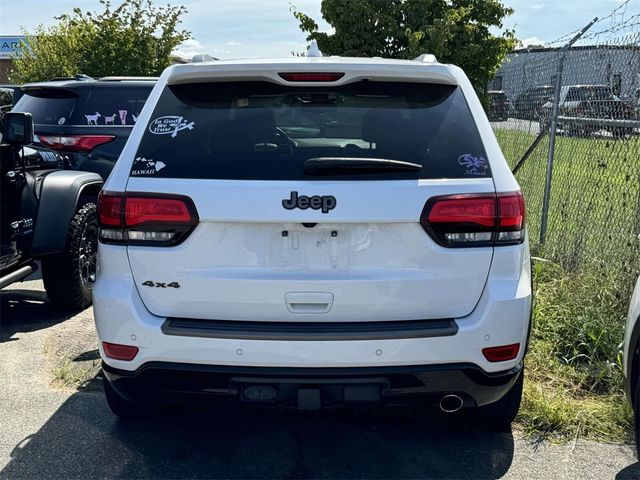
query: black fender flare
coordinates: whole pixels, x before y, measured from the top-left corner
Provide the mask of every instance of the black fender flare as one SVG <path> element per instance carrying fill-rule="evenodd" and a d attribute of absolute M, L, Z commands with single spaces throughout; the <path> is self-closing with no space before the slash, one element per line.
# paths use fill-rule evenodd
<path fill-rule="evenodd" d="M 48 174 L 43 181 L 32 246 L 32 257 L 38 257 L 63 251 L 66 245 L 68 228 L 71 221 L 77 210 L 80 200 L 97 201 L 98 194 L 103 184 L 103 179 L 97 173 L 65 170 L 60 170 Z"/>

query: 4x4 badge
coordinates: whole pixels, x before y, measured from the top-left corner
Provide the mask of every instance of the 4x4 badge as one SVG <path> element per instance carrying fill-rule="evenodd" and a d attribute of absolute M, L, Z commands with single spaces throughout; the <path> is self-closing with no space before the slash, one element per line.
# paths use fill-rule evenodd
<path fill-rule="evenodd" d="M 149 280 L 142 283 L 143 286 L 159 288 L 180 288 L 180 284 L 177 282 L 172 282 L 168 283 L 164 282 L 155 282 Z"/>
<path fill-rule="evenodd" d="M 299 196 L 298 191 L 291 191 L 290 198 L 282 200 L 282 204 L 285 209 L 291 210 L 295 208 L 299 208 L 303 210 L 310 208 L 317 210 L 321 209 L 322 213 L 327 213 L 336 207 L 337 202 L 335 197 L 331 195 L 325 196 L 321 196 L 315 195 L 310 197 L 305 195 Z"/>

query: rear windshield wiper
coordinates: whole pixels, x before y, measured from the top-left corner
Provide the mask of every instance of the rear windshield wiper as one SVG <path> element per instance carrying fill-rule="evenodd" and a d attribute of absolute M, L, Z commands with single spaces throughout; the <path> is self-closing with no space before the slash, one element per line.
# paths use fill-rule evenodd
<path fill-rule="evenodd" d="M 318 157 L 309 159 L 304 162 L 304 172 L 310 175 L 327 175 L 335 173 L 349 174 L 350 173 L 372 173 L 384 171 L 420 171 L 424 167 L 420 164 L 390 159 L 374 158 L 342 157 Z"/>

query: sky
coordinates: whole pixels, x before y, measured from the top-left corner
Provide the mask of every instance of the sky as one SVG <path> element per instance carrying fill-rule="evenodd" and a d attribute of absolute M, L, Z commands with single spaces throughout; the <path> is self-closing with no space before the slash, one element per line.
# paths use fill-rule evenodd
<path fill-rule="evenodd" d="M 308 14 L 318 22 L 321 30 L 330 32 L 330 26 L 321 19 L 319 0 L 164 0 L 155 2 L 162 5 L 167 3 L 186 5 L 188 12 L 183 18 L 183 27 L 191 31 L 193 39 L 189 40 L 178 49 L 177 53 L 186 58 L 199 53 L 206 53 L 219 58 L 267 57 L 290 56 L 292 52 L 303 52 L 306 47 L 305 34 L 301 32 L 290 11 L 290 3 L 295 4 L 298 10 Z M 513 8 L 516 12 L 505 21 L 505 27 L 515 30 L 516 35 L 525 45 L 545 43 L 582 27 L 595 17 L 604 17 L 626 0 L 503 0 L 504 4 Z M 20 34 L 22 26 L 28 31 L 40 24 L 55 24 L 54 16 L 71 11 L 76 5 L 85 10 L 100 10 L 99 0 L 22 0 L 18 9 L 15 0 L 0 0 L 0 35 Z M 629 0 L 626 10 L 627 17 L 640 12 L 640 0 Z M 120 0 L 112 0 L 113 5 L 119 4 Z"/>

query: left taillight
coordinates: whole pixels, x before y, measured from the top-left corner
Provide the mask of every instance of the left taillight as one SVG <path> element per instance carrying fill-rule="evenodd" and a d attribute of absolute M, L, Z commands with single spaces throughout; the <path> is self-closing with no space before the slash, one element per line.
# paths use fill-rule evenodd
<path fill-rule="evenodd" d="M 181 243 L 191 232 L 198 222 L 198 215 L 192 200 L 188 197 L 180 195 L 133 193 L 122 194 L 109 192 L 101 192 L 98 203 L 98 213 L 100 228 L 100 241 L 104 243 L 117 244 L 156 246 L 172 246 Z"/>
<path fill-rule="evenodd" d="M 90 152 L 91 150 L 100 145 L 108 143 L 114 140 L 116 136 L 110 135 L 60 135 L 38 134 L 39 141 L 45 146 L 54 150 L 59 150 L 84 153 Z"/>

